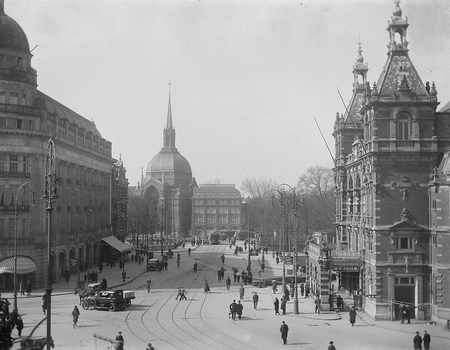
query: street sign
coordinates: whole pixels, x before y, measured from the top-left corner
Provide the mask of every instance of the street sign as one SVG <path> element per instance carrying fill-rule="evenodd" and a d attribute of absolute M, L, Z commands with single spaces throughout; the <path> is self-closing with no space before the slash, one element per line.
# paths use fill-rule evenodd
<path fill-rule="evenodd" d="M 77 266 L 78 260 L 79 259 L 70 259 L 70 264 L 73 266 Z"/>

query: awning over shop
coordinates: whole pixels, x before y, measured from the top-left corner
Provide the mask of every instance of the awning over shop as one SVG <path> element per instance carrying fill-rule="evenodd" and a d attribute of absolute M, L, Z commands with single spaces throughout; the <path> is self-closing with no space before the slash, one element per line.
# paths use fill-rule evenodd
<path fill-rule="evenodd" d="M 110 237 L 106 237 L 102 238 L 103 241 L 110 245 L 110 246 L 123 253 L 124 252 L 129 251 L 133 248 L 132 247 L 125 244 L 113 236 L 108 236 Z"/>
<path fill-rule="evenodd" d="M 30 273 L 36 271 L 36 266 L 35 264 L 30 258 L 22 256 L 18 256 L 17 259 L 17 267 L 16 274 L 20 275 Z M 10 257 L 0 261 L 0 274 L 7 273 L 14 273 L 14 257 Z"/>

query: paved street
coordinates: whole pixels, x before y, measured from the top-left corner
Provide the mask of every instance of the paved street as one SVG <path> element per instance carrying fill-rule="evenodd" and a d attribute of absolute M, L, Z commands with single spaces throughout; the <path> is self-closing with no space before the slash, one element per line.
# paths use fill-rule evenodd
<path fill-rule="evenodd" d="M 84 310 L 80 307 L 81 314 L 78 327 L 73 330 L 71 312 L 74 305 L 78 305 L 78 296 L 73 295 L 76 279 L 73 275 L 69 283 L 55 283 L 52 301 L 52 333 L 57 349 L 106 349 L 110 343 L 94 338 L 93 334 L 114 338 L 121 330 L 125 340 L 125 350 L 145 349 L 148 342 L 152 342 L 156 349 L 277 349 L 283 347 L 279 329 L 282 319 L 290 327 L 287 346 L 303 349 L 327 349 L 329 340 L 333 340 L 337 349 L 412 349 L 412 339 L 416 331 L 428 330 L 432 337 L 432 349 L 447 349 L 450 341 L 450 331 L 445 331 L 442 324 L 432 325 L 414 320 L 409 324 L 402 325 L 398 322 L 379 321 L 375 322 L 360 312 L 354 328 L 349 324 L 348 313 L 324 312 L 319 315 L 314 313 L 313 299 L 299 297 L 300 315 L 293 314 L 293 304 L 289 301 L 286 316 L 274 316 L 273 303 L 275 297 L 281 298 L 281 293 L 274 295 L 271 289 L 245 286 L 243 320 L 232 321 L 228 315 L 228 308 L 233 299 L 239 300 L 239 285 L 233 281 L 231 291 L 227 292 L 224 281 L 217 282 L 217 270 L 221 266 L 220 255 L 225 253 L 225 279 L 228 275 L 233 279 L 231 267 L 237 267 L 241 272 L 247 266 L 247 255 L 233 256 L 227 245 L 200 246 L 188 257 L 186 250 L 180 250 L 181 266 L 177 270 L 176 259 L 169 259 L 169 269 L 160 273 L 156 271 L 146 272 L 144 265 L 128 262 L 125 267 L 128 277 L 123 285 L 118 266 L 105 268 L 99 277 L 105 277 L 110 287 L 136 291 L 136 297 L 131 306 L 123 311 L 112 312 L 92 309 Z M 42 291 L 34 291 L 33 297 L 19 297 L 18 304 L 25 323 L 24 335 L 28 335 L 44 316 L 41 307 Z M 265 256 L 266 268 L 263 277 L 270 278 L 282 275 L 282 265 L 275 262 L 269 253 Z M 178 286 L 183 286 L 188 292 L 186 301 L 175 300 Z M 45 321 L 33 332 L 33 337 L 46 336 L 46 325 Z M 251 297 L 255 291 L 261 296 L 257 310 L 253 309 Z M 202 289 L 205 278 L 210 283 L 211 293 L 205 294 Z M 252 267 L 254 274 L 259 270 L 257 257 L 252 257 Z M 148 294 L 145 285 L 149 275 L 152 280 L 152 290 Z M 192 267 L 195 259 L 199 259 L 199 271 L 194 273 Z M 12 301 L 12 294 L 2 294 Z M 14 349 L 20 348 L 16 343 Z"/>

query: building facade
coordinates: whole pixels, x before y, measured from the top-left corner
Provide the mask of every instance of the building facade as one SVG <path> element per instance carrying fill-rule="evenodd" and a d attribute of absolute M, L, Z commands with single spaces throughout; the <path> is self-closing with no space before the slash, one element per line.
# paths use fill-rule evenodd
<path fill-rule="evenodd" d="M 186 158 L 182 156 L 176 147 L 176 135 L 172 117 L 171 98 L 169 93 L 169 98 L 167 118 L 167 124 L 163 131 L 163 146 L 158 154 L 151 159 L 147 166 L 145 174 L 142 173 L 140 182 L 137 188 L 130 189 L 130 195 L 142 197 L 144 203 L 149 203 L 154 200 L 158 205 L 158 211 L 160 214 L 159 231 L 161 239 L 171 242 L 175 242 L 190 235 L 191 223 L 191 213 L 192 207 L 191 200 L 194 188 L 197 187 L 195 179 L 192 175 L 191 167 Z"/>
<path fill-rule="evenodd" d="M 324 299 L 328 296 L 330 287 L 335 285 L 342 292 L 346 291 L 352 293 L 358 306 L 375 319 L 399 319 L 399 303 L 409 305 L 411 316 L 420 319 L 430 319 L 433 313 L 432 267 L 433 246 L 429 244 L 433 236 L 430 229 L 429 204 L 430 176 L 439 162 L 442 150 L 449 146 L 449 134 L 442 134 L 439 130 L 439 124 L 446 121 L 436 113 L 438 103 L 435 84 L 423 83 L 408 54 L 407 30 L 409 25 L 408 20 L 402 17 L 402 11 L 397 0 L 393 14 L 387 28 L 389 34 L 388 57 L 378 81 L 371 86 L 367 80 L 368 67 L 364 62 L 360 46 L 356 63 L 353 68 L 354 81 L 352 97 L 345 114 L 336 117 L 333 134 L 335 141 L 336 229 L 336 245 L 324 239 L 316 244 L 310 242 L 309 253 L 309 268 L 316 276 L 317 287 Z M 436 262 L 435 270 L 438 277 L 440 265 Z M 332 275 L 336 275 L 336 282 L 331 284 Z"/>
<path fill-rule="evenodd" d="M 242 227 L 242 198 L 240 192 L 236 189 L 234 184 L 203 184 L 194 189 L 192 200 L 192 234 L 197 238 L 208 239 L 212 233 L 219 233 L 222 238 L 230 238 L 241 231 Z"/>
<path fill-rule="evenodd" d="M 32 56 L 27 38 L 21 27 L 4 12 L 4 1 L 0 0 L 0 242 L 0 271 L 7 272 L 0 274 L 0 288 L 11 289 L 14 283 L 11 263 L 17 255 L 19 267 L 16 271 L 19 279 L 31 279 L 33 288 L 43 286 L 46 281 L 47 262 L 47 217 L 46 204 L 40 199 L 44 193 L 48 142 L 52 139 L 56 149 L 55 155 L 56 185 L 59 199 L 53 203 L 54 207 L 51 218 L 52 261 L 54 282 L 62 277 L 67 269 L 71 272 L 77 272 L 77 261 L 83 266 L 97 265 L 100 261 L 102 252 L 109 248 L 103 247 L 102 238 L 112 236 L 112 203 L 117 194 L 113 193 L 112 169 L 116 160 L 112 158 L 112 144 L 102 137 L 95 124 L 50 97 L 37 89 L 37 75 L 31 64 Z M 118 228 L 115 233 L 119 238 L 126 231 Z"/>

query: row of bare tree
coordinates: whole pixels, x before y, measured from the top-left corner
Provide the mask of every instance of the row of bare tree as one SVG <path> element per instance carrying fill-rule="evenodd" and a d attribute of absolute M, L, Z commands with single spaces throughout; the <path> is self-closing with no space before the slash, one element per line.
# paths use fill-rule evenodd
<path fill-rule="evenodd" d="M 333 225 L 335 218 L 335 190 L 333 170 L 323 167 L 317 166 L 309 168 L 299 177 L 296 187 L 286 184 L 278 184 L 275 180 L 266 178 L 247 178 L 242 182 L 241 190 L 247 198 L 250 228 L 250 232 L 260 232 L 269 242 L 276 240 L 280 233 L 292 234 L 296 227 L 300 243 L 314 232 L 321 231 L 333 231 Z"/>

